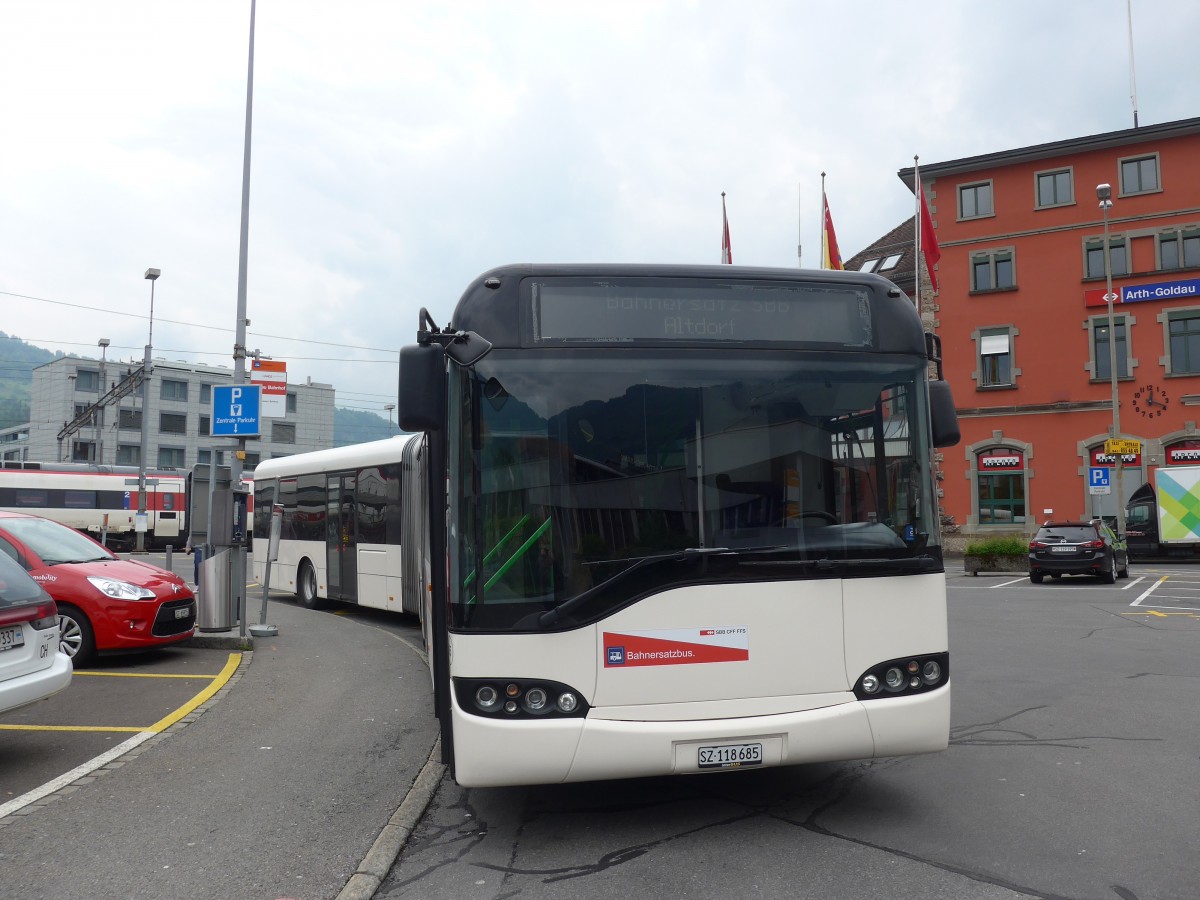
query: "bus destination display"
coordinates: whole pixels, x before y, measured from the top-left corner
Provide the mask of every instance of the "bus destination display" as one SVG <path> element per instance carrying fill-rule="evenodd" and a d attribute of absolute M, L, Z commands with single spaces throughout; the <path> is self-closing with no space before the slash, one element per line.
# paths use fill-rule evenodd
<path fill-rule="evenodd" d="M 865 288 L 838 285 L 736 284 L 709 285 L 703 282 L 680 283 L 591 281 L 565 278 L 534 281 L 531 286 L 534 343 L 613 343 L 643 341 L 720 342 L 778 342 L 845 347 L 869 347 L 873 343 L 869 296 Z"/>

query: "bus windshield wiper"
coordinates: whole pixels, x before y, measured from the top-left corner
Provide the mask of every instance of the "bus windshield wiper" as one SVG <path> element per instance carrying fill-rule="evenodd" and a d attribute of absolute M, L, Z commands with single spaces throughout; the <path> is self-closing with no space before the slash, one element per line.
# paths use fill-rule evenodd
<path fill-rule="evenodd" d="M 813 559 L 754 561 L 745 561 L 741 564 L 748 566 L 793 566 L 813 569 L 820 572 L 838 569 L 894 569 L 913 570 L 936 569 L 938 564 L 934 558 L 928 555 L 905 557 L 837 558 L 821 557 Z"/>
<path fill-rule="evenodd" d="M 683 548 L 676 551 L 639 557 L 594 561 L 592 565 L 627 562 L 632 564 L 592 587 L 564 601 L 557 606 L 538 615 L 536 621 L 540 627 L 547 628 L 555 624 L 562 618 L 597 594 L 634 571 L 650 563 L 665 561 L 675 561 L 680 562 L 712 556 L 737 556 L 746 551 L 723 547 Z M 773 547 L 756 549 L 780 549 Z"/>

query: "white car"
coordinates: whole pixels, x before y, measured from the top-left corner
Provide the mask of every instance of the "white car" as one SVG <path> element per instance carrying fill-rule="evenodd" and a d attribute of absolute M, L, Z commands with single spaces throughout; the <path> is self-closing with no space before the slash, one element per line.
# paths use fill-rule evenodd
<path fill-rule="evenodd" d="M 55 602 L 19 564 L 4 552 L 0 552 L 0 714 L 48 697 L 65 688 L 70 682 L 73 671 L 72 659 L 59 649 L 59 617 Z"/>

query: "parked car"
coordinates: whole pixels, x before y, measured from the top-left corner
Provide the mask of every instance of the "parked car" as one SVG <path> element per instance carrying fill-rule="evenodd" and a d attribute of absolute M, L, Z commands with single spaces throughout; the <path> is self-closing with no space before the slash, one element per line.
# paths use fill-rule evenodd
<path fill-rule="evenodd" d="M 1042 583 L 1045 574 L 1055 578 L 1070 574 L 1093 575 L 1110 584 L 1115 582 L 1116 577 L 1128 577 L 1128 552 L 1125 540 L 1114 533 L 1109 526 L 1098 521 L 1046 522 L 1040 527 L 1029 544 L 1029 569 L 1031 583 Z"/>
<path fill-rule="evenodd" d="M 7 555 L 0 553 L 0 714 L 54 695 L 69 684 L 73 669 L 71 659 L 59 649 L 59 629 L 57 609 L 54 601 L 23 568 Z"/>
<path fill-rule="evenodd" d="M 179 642 L 193 636 L 196 617 L 196 599 L 187 582 L 173 573 L 145 562 L 120 558 L 87 535 L 48 519 L 20 513 L 0 511 L 0 551 L 19 562 L 57 603 L 61 648 L 78 667 L 88 664 L 99 653 L 138 651 Z"/>

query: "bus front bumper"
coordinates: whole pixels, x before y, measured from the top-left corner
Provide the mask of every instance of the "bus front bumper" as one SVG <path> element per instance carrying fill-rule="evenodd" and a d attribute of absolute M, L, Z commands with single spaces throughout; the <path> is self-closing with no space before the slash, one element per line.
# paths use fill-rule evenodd
<path fill-rule="evenodd" d="M 467 788 L 558 783 L 734 770 L 937 752 L 949 746 L 950 684 L 942 688 L 914 695 L 859 702 L 852 694 L 839 695 L 843 702 L 797 712 L 733 718 L 680 721 L 639 721 L 602 718 L 603 709 L 594 709 L 587 718 L 544 720 L 500 720 L 467 714 L 453 704 L 455 780 Z M 699 751 L 702 747 L 761 744 L 762 763 L 725 768 L 700 768 Z"/>

